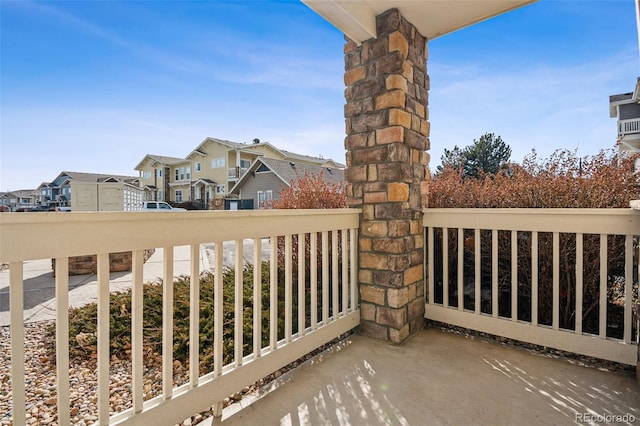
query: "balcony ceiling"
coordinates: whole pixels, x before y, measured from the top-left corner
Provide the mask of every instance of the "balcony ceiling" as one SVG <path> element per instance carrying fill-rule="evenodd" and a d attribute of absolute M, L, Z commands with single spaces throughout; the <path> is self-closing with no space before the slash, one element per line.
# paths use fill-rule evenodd
<path fill-rule="evenodd" d="M 421 34 L 430 40 L 534 2 L 538 0 L 300 0 L 340 30 L 351 39 L 359 43 L 376 36 L 375 17 L 383 12 L 392 8 L 397 8 L 407 20 L 415 26 Z"/>

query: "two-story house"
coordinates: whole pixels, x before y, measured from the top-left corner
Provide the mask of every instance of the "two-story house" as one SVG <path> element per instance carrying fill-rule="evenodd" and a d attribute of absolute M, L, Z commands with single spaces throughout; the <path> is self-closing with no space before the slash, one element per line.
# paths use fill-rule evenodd
<path fill-rule="evenodd" d="M 148 201 L 160 201 L 169 200 L 181 202 L 185 199 L 191 199 L 185 193 L 189 188 L 185 191 L 185 185 L 180 183 L 189 182 L 191 178 L 190 162 L 183 158 L 165 156 L 148 154 L 143 159 L 135 168 L 139 173 L 139 182 L 144 191 L 144 199 Z"/>
<path fill-rule="evenodd" d="M 50 207 L 67 207 L 71 206 L 71 181 L 100 183 L 103 182 L 120 182 L 137 186 L 139 185 L 139 179 L 134 176 L 113 175 L 92 173 L 62 171 L 51 183 L 44 183 L 39 186 L 41 204 Z"/>
<path fill-rule="evenodd" d="M 26 190 L 20 190 L 0 193 L 0 206 L 4 206 L 9 211 L 14 211 L 22 209 L 31 209 L 36 207 L 39 205 L 40 195 L 39 191 L 35 189 L 30 189 Z"/>
<path fill-rule="evenodd" d="M 640 78 L 638 78 L 634 91 L 626 93 L 613 95 L 609 97 L 610 117 L 617 119 L 617 139 L 619 151 L 622 154 L 626 152 L 634 154 L 640 152 Z M 637 162 L 637 168 L 640 169 L 640 162 Z"/>
<path fill-rule="evenodd" d="M 190 202 L 205 210 L 212 198 L 223 198 L 229 195 L 230 190 L 258 157 L 271 158 L 321 166 L 340 168 L 346 167 L 332 160 L 298 154 L 279 149 L 267 142 L 261 142 L 257 139 L 252 143 L 241 143 L 207 137 L 184 158 L 169 157 L 156 155 L 147 155 L 135 168 L 140 174 L 140 183 L 145 192 L 145 199 L 150 200 L 161 200 L 178 203 Z"/>

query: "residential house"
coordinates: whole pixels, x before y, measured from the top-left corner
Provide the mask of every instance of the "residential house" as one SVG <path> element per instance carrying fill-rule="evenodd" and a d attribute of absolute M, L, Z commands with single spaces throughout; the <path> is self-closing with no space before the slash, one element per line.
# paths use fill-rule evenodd
<path fill-rule="evenodd" d="M 39 204 L 39 191 L 34 189 L 28 189 L 26 190 L 20 190 L 0 193 L 0 205 L 5 207 L 10 211 L 15 211 L 19 209 L 29 209 L 37 207 Z"/>
<path fill-rule="evenodd" d="M 135 168 L 139 173 L 139 178 L 140 186 L 144 191 L 144 199 L 147 201 L 159 201 L 170 200 L 180 202 L 185 198 L 183 193 L 184 189 L 180 182 L 190 181 L 190 162 L 183 158 L 147 154 L 143 159 Z M 175 170 L 176 178 L 172 181 L 172 174 Z"/>
<path fill-rule="evenodd" d="M 322 175 L 325 180 L 331 183 L 344 183 L 344 169 L 290 161 L 264 157 L 259 157 L 238 181 L 231 191 L 231 195 L 235 195 L 239 198 L 245 200 L 252 199 L 254 208 L 259 209 L 270 206 L 271 202 L 280 198 L 280 193 L 284 187 L 290 187 L 292 182 L 308 173 L 314 175 Z"/>
<path fill-rule="evenodd" d="M 345 166 L 330 159 L 302 155 L 279 149 L 267 142 L 261 142 L 257 139 L 252 143 L 241 143 L 209 137 L 207 137 L 184 158 L 169 157 L 156 155 L 147 155 L 135 168 L 140 174 L 140 184 L 144 188 L 146 200 L 163 200 L 176 203 L 189 202 L 206 210 L 210 199 L 227 197 L 233 187 L 256 159 L 262 157 L 290 161 L 298 163 L 335 168 L 344 168 Z"/>
<path fill-rule="evenodd" d="M 52 182 L 41 184 L 39 188 L 41 204 L 50 207 L 67 207 L 71 206 L 71 181 L 100 183 L 119 182 L 137 186 L 139 185 L 139 179 L 134 176 L 130 176 L 103 174 L 91 173 L 62 171 Z"/>
<path fill-rule="evenodd" d="M 610 117 L 617 119 L 618 138 L 617 142 L 620 154 L 629 153 L 633 154 L 640 153 L 640 78 L 637 79 L 634 92 L 613 95 L 609 97 Z M 640 160 L 635 166 L 640 170 Z"/>

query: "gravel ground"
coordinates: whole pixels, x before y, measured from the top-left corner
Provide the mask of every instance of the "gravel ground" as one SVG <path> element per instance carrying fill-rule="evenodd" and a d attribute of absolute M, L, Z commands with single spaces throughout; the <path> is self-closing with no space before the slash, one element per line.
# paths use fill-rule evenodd
<path fill-rule="evenodd" d="M 47 322 L 25 324 L 26 411 L 27 423 L 31 425 L 57 425 L 57 393 L 55 365 L 50 361 L 42 339 Z M 70 366 L 71 423 L 75 425 L 90 425 L 97 424 L 97 387 L 96 364 L 94 359 Z M 11 354 L 9 327 L 0 327 L 0 334 L 0 407 L 0 425 L 11 425 L 12 405 L 10 359 Z M 131 364 L 113 358 L 110 367 L 110 409 L 112 413 L 123 411 L 132 406 L 131 385 Z M 153 357 L 146 360 L 146 369 L 144 377 L 144 389 L 145 399 L 159 395 L 162 391 L 161 357 Z M 174 366 L 174 382 L 178 385 L 188 380 L 188 370 L 177 360 Z M 183 424 L 197 424 L 207 416 L 206 412 L 185 421 Z"/>

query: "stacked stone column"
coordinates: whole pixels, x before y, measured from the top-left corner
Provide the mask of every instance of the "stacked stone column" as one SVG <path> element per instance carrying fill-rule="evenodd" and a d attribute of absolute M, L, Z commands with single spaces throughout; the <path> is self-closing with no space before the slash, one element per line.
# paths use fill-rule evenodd
<path fill-rule="evenodd" d="M 349 206 L 363 209 L 359 234 L 359 282 L 361 306 L 361 332 L 366 335 L 397 344 L 422 328 L 424 323 L 424 243 L 422 219 L 422 207 L 426 205 L 428 169 L 429 125 L 427 118 L 427 94 L 429 82 L 426 72 L 426 39 L 394 8 L 376 17 L 377 38 L 365 41 L 359 46 L 348 38 L 345 47 L 345 105 L 347 162 L 346 187 Z"/>

